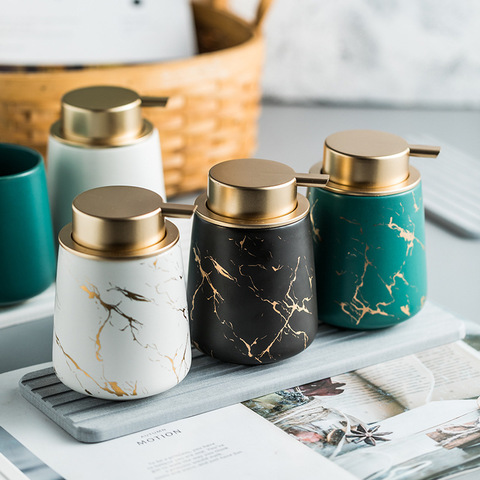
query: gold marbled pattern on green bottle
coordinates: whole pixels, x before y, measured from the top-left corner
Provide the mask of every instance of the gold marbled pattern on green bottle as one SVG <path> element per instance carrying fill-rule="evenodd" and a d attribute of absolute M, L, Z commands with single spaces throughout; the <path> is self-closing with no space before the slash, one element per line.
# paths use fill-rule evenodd
<path fill-rule="evenodd" d="M 421 184 L 413 189 L 400 194 L 374 197 L 343 195 L 315 188 L 309 190 L 308 195 L 311 206 L 310 216 L 315 255 L 318 307 L 320 321 L 343 327 L 362 329 L 384 328 L 408 319 L 420 310 L 426 300 L 426 266 L 424 218 Z"/>

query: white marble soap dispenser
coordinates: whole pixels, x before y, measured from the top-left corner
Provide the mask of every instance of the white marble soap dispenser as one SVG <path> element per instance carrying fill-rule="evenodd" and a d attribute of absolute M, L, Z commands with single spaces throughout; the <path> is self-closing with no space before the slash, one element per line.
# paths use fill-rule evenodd
<path fill-rule="evenodd" d="M 59 237 L 60 247 L 59 251 L 54 320 L 53 361 L 56 374 L 63 383 L 75 391 L 98 398 L 124 400 L 140 398 L 160 393 L 175 386 L 186 376 L 191 364 L 191 350 L 184 275 L 178 230 L 174 224 L 164 219 L 164 215 L 177 216 L 190 216 L 194 207 L 165 204 L 159 195 L 143 188 L 127 186 L 110 186 L 89 190 L 76 197 L 73 203 L 73 221 L 62 229 Z"/>

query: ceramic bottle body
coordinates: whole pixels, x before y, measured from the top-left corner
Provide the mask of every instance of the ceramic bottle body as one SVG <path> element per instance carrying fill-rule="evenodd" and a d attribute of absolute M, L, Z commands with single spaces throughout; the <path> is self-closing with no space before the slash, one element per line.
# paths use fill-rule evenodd
<path fill-rule="evenodd" d="M 147 257 L 116 260 L 91 258 L 73 253 L 61 246 L 59 251 L 55 313 L 54 319 L 53 364 L 57 375 L 62 382 L 75 391 L 100 398 L 125 400 L 145 397 L 162 392 L 178 384 L 188 372 L 191 362 L 191 352 L 186 298 L 181 251 L 178 243 L 162 253 Z"/>
<path fill-rule="evenodd" d="M 68 223 L 72 220 L 71 206 L 74 198 L 81 193 L 92 188 L 110 185 L 129 185 L 141 187 L 154 191 L 165 198 L 165 191 L 161 152 L 158 131 L 153 129 L 151 134 L 132 144 L 110 148 L 76 145 L 72 145 L 50 136 L 48 144 L 48 167 L 47 171 L 50 201 L 55 235 Z"/>
<path fill-rule="evenodd" d="M 304 350 L 314 339 L 317 329 L 317 310 L 316 306 L 313 253 L 308 215 L 292 224 L 261 229 L 220 226 L 208 221 L 195 214 L 193 222 L 192 241 L 187 288 L 191 330 L 193 344 L 200 350 L 207 354 L 224 361 L 242 364 L 267 364 L 290 357 Z"/>
<path fill-rule="evenodd" d="M 309 189 L 308 195 L 311 206 L 311 223 L 315 254 L 317 290 L 320 321 L 343 327 L 358 329 L 372 329 L 386 327 L 404 321 L 417 313 L 423 306 L 427 293 L 424 215 L 421 182 L 412 189 L 395 195 L 373 196 L 360 196 L 337 193 L 316 188 Z"/>

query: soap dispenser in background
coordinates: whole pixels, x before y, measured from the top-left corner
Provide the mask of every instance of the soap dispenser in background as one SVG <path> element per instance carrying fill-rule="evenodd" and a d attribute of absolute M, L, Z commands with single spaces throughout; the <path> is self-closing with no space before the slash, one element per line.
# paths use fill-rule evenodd
<path fill-rule="evenodd" d="M 166 106 L 167 99 L 163 97 L 140 97 L 134 90 L 113 86 L 91 86 L 70 91 L 64 95 L 61 101 L 61 117 L 51 128 L 48 144 L 47 157 L 47 177 L 55 237 L 67 223 L 71 222 L 71 207 L 73 199 L 82 192 L 92 188 L 110 185 L 131 185 L 146 188 L 156 192 L 165 199 L 165 189 L 159 137 L 158 132 L 151 123 L 142 117 L 141 106 Z"/>
<path fill-rule="evenodd" d="M 238 159 L 220 163 L 210 169 L 207 193 L 197 197 L 193 224 L 187 286 L 192 342 L 200 351 L 226 362 L 255 365 L 272 363 L 300 353 L 310 345 L 317 331 L 317 304 L 315 295 L 314 262 L 308 214 L 310 205 L 305 197 L 297 193 L 297 185 L 313 184 L 322 187 L 327 181 L 327 175 L 296 174 L 290 167 L 274 161 L 255 159 Z"/>
<path fill-rule="evenodd" d="M 130 186 L 111 186 L 92 189 L 77 196 L 73 203 L 73 221 L 62 229 L 59 238 L 59 250 L 54 318 L 53 363 L 58 378 L 66 385 L 77 392 L 100 398 L 126 400 L 154 395 L 175 386 L 186 376 L 191 364 L 191 352 L 185 283 L 178 229 L 163 216 L 190 217 L 195 207 L 187 205 L 165 204 L 157 193 L 142 188 Z"/>
<path fill-rule="evenodd" d="M 410 145 L 402 138 L 389 133 L 367 130 L 352 130 L 331 134 L 325 141 L 323 162 L 313 166 L 309 172 L 329 174 L 330 180 L 325 189 L 309 188 L 307 193 L 311 206 L 311 223 L 314 242 L 319 320 L 337 326 L 358 329 L 373 329 L 387 327 L 406 320 L 417 313 L 425 302 L 427 291 L 424 215 L 420 172 L 409 164 L 409 156 L 436 157 L 441 149 L 437 147 Z"/>

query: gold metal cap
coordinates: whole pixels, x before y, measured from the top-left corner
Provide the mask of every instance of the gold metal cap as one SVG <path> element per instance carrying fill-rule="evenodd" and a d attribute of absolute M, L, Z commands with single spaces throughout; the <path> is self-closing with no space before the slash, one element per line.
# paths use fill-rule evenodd
<path fill-rule="evenodd" d="M 168 98 L 162 97 L 141 97 L 134 91 L 126 88 L 111 86 L 93 86 L 74 90 L 65 94 L 61 101 L 61 119 L 53 125 L 51 131 L 52 135 L 62 141 L 77 145 L 101 147 L 106 146 L 120 146 L 134 143 L 152 132 L 153 128 L 149 121 L 142 119 L 141 106 L 165 106 Z"/>
<path fill-rule="evenodd" d="M 328 175 L 297 174 L 291 167 L 278 162 L 267 160 L 249 158 L 225 161 L 216 165 L 210 169 L 207 190 L 207 207 L 214 214 L 236 220 L 252 220 L 256 221 L 281 217 L 289 214 L 297 208 L 297 185 L 308 185 L 324 186 L 328 180 Z"/>
<path fill-rule="evenodd" d="M 163 202 L 161 197 L 155 192 L 141 188 L 125 186 L 113 186 L 111 187 L 101 187 L 86 191 L 75 198 L 72 205 L 72 237 L 75 242 L 86 247 L 101 251 L 116 250 L 136 250 L 148 247 L 161 241 L 165 236 L 165 226 L 161 208 Z"/>
<path fill-rule="evenodd" d="M 178 239 L 178 230 L 176 238 L 168 237 L 164 216 L 190 217 L 194 212 L 195 206 L 170 204 L 164 203 L 161 196 L 154 192 L 143 188 L 130 186 L 107 186 L 89 190 L 77 196 L 74 200 L 72 206 L 72 222 L 66 234 L 63 229 L 60 235 L 60 243 L 65 246 L 81 253 L 87 252 L 95 256 L 141 256 L 145 254 L 153 254 L 169 245 L 172 246 Z"/>
<path fill-rule="evenodd" d="M 327 190 L 356 195 L 383 195 L 401 192 L 410 189 L 420 181 L 420 176 L 417 170 L 409 166 L 409 156 L 436 157 L 440 151 L 440 147 L 413 145 L 409 145 L 403 138 L 389 133 L 371 130 L 350 130 L 332 134 L 325 140 L 323 166 L 318 164 L 311 168 L 311 172 L 320 172 L 331 175 Z"/>

